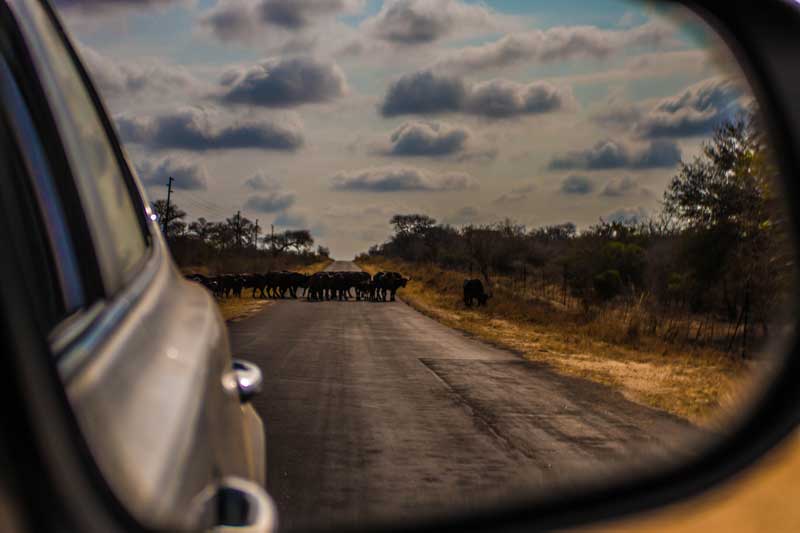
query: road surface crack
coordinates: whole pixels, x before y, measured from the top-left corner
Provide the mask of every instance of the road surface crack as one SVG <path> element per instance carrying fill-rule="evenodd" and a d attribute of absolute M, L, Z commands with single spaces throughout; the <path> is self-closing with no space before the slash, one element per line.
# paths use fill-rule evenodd
<path fill-rule="evenodd" d="M 551 469 L 552 465 L 542 460 L 530 450 L 518 446 L 499 429 L 493 421 L 491 416 L 478 407 L 474 405 L 450 383 L 429 364 L 427 360 L 419 358 L 420 363 L 442 384 L 469 415 L 476 427 L 485 434 L 489 435 L 504 451 L 517 460 L 520 455 L 536 464 L 543 469 Z"/>

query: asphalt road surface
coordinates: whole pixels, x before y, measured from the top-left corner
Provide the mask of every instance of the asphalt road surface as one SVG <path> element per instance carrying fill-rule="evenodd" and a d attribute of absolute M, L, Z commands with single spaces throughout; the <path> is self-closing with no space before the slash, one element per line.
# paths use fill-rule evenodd
<path fill-rule="evenodd" d="M 254 404 L 264 420 L 267 437 L 268 490 L 277 502 L 281 526 L 287 528 L 359 523 L 440 513 L 449 509 L 482 505 L 527 491 L 571 484 L 588 473 L 608 476 L 687 452 L 680 437 L 692 431 L 688 425 L 670 415 L 629 402 L 611 389 L 583 380 L 560 376 L 543 365 L 525 361 L 520 356 L 487 345 L 441 325 L 398 301 L 393 303 L 284 300 L 250 318 L 229 325 L 234 355 L 260 365 L 266 385 Z M 358 270 L 354 263 L 337 261 L 328 270 Z"/>

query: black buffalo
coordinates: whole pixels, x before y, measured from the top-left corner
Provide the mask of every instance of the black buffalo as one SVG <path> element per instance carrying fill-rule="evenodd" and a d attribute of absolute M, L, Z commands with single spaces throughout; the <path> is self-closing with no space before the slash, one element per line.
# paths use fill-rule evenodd
<path fill-rule="evenodd" d="M 375 294 L 374 297 L 375 300 L 386 301 L 386 296 L 390 295 L 390 301 L 395 301 L 395 296 L 398 289 L 405 287 L 410 279 L 404 277 L 400 274 L 396 272 L 378 272 L 373 277 L 373 282 Z"/>
<path fill-rule="evenodd" d="M 466 279 L 463 284 L 463 292 L 464 302 L 467 307 L 472 307 L 473 300 L 477 301 L 478 306 L 485 306 L 490 296 L 485 292 L 481 280 L 477 279 Z"/>
<path fill-rule="evenodd" d="M 307 300 L 318 300 L 320 301 L 330 299 L 330 295 L 332 283 L 332 277 L 330 272 L 318 272 L 310 276 L 307 281 L 306 296 Z"/>

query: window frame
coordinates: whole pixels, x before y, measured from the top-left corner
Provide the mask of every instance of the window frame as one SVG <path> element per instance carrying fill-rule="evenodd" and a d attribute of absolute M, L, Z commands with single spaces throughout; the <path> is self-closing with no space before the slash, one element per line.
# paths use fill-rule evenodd
<path fill-rule="evenodd" d="M 62 209 L 65 222 L 72 239 L 72 243 L 83 285 L 84 302 L 96 301 L 105 297 L 93 242 L 88 238 L 90 234 L 88 224 L 82 213 L 78 192 L 73 181 L 66 154 L 63 150 L 57 128 L 49 109 L 49 103 L 35 73 L 32 60 L 13 17 L 11 21 L 4 21 L 0 37 L 0 52 L 14 78 L 15 83 L 21 93 L 45 156 Z"/>
<path fill-rule="evenodd" d="M 84 304 L 79 310 L 64 318 L 50 333 L 49 342 L 52 354 L 59 360 L 59 367 L 65 380 L 88 359 L 85 340 L 95 347 L 106 338 L 118 321 L 122 319 L 130 305 L 144 293 L 156 264 L 160 264 L 164 259 L 158 251 L 145 194 L 132 172 L 125 153 L 94 87 L 88 81 L 88 77 L 50 6 L 45 2 L 40 3 L 50 21 L 60 43 L 67 47 L 67 51 L 96 110 L 99 122 L 107 138 L 132 203 L 145 240 L 145 250 L 140 260 L 112 291 L 104 279 L 90 222 L 84 214 L 80 193 L 74 180 L 73 172 L 52 107 L 53 103 L 42 85 L 42 71 L 30 49 L 31 41 L 24 33 L 13 0 L 0 13 L 0 54 L 14 77 L 14 81 L 22 95 L 53 180 L 62 208 L 63 220 L 71 237 L 83 288 Z"/>
<path fill-rule="evenodd" d="M 86 303 L 84 285 L 73 244 L 72 235 L 66 223 L 63 206 L 61 202 L 44 148 L 26 103 L 14 76 L 4 57 L 0 55 L 0 99 L 9 137 L 8 142 L 12 145 L 22 171 L 25 175 L 21 178 L 29 183 L 32 194 L 31 201 L 36 204 L 49 248 L 49 255 L 53 263 L 53 280 L 61 294 L 64 316 L 68 316 L 84 307 Z"/>
<path fill-rule="evenodd" d="M 51 112 L 51 118 L 66 165 L 65 170 L 74 190 L 78 193 L 75 199 L 79 210 L 83 212 L 82 200 L 77 183 L 79 179 L 69 162 L 68 143 L 64 141 L 57 116 L 75 116 L 69 102 L 48 93 L 47 85 L 58 87 L 54 73 L 47 60 L 49 53 L 39 33 L 52 30 L 54 38 L 66 53 L 92 106 L 112 153 L 113 159 L 132 205 L 144 243 L 145 251 L 134 266 L 124 273 L 116 269 L 116 253 L 111 245 L 105 244 L 111 241 L 107 227 L 97 223 L 89 216 L 83 216 L 88 234 L 93 236 L 93 246 L 103 288 L 102 297 L 110 298 L 121 292 L 139 276 L 153 255 L 153 236 L 149 218 L 151 211 L 145 202 L 145 195 L 134 176 L 126 154 L 118 139 L 116 132 L 103 103 L 57 15 L 47 2 L 33 2 L 37 5 L 30 9 L 23 0 L 10 0 L 11 11 L 17 14 L 18 29 L 22 40 L 30 50 L 30 69 L 39 82 L 42 96 L 41 102 L 46 102 Z M 50 27 L 41 28 L 31 13 L 31 9 L 42 9 Z"/>

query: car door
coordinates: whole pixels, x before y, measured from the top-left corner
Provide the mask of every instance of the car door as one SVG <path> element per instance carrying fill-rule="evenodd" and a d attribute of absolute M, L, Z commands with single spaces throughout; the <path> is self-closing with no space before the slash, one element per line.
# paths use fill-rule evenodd
<path fill-rule="evenodd" d="M 48 332 L 51 352 L 76 417 L 95 462 L 117 499 L 142 524 L 178 529 L 219 525 L 216 496 L 223 490 L 255 491 L 246 480 L 263 479 L 263 437 L 252 433 L 262 430 L 250 407 L 244 406 L 236 371 L 232 365 L 225 326 L 210 295 L 200 287 L 183 280 L 173 264 L 101 104 L 50 10 L 36 2 L 11 2 L 11 18 L 3 16 L 2 108 L 16 155 L 15 189 L 3 194 L 30 208 L 22 216 L 31 218 L 30 235 L 18 237 L 37 240 L 42 269 L 34 274 L 45 300 L 40 303 L 43 329 Z"/>

